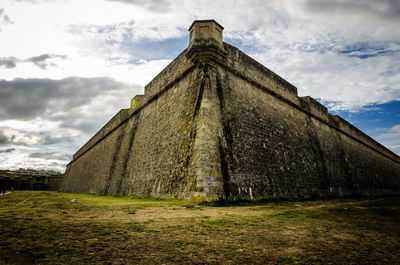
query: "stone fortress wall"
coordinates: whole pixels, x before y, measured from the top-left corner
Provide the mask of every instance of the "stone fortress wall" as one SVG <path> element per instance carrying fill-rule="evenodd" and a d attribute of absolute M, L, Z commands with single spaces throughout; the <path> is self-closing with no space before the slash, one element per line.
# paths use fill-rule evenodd
<path fill-rule="evenodd" d="M 190 45 L 169 65 L 146 86 L 144 96 L 136 96 L 134 108 L 122 110 L 116 115 L 76 153 L 67 168 L 61 190 L 70 192 L 113 193 L 141 196 L 217 199 L 221 197 L 257 199 L 267 197 L 305 197 L 314 195 L 325 196 L 400 194 L 400 158 L 341 118 L 328 113 L 326 108 L 310 97 L 298 97 L 295 87 L 233 46 L 222 42 L 222 27 L 212 20 L 194 22 L 190 29 Z"/>
<path fill-rule="evenodd" d="M 75 154 L 66 171 L 67 177 L 63 184 L 62 190 L 77 192 L 134 194 L 142 196 L 149 195 L 155 196 L 163 194 L 171 195 L 185 190 L 186 186 L 182 183 L 182 179 L 187 183 L 187 164 L 190 157 L 190 150 L 194 137 L 193 116 L 200 79 L 198 72 L 185 57 L 185 51 L 180 56 L 158 75 L 145 89 L 145 95 L 139 101 L 134 109 L 123 109 L 116 115 L 90 140 Z"/>
<path fill-rule="evenodd" d="M 332 195 L 337 196 L 356 194 L 372 195 L 399 192 L 400 166 L 400 158 L 384 147 L 338 116 L 329 114 L 326 108 L 310 97 L 298 97 L 296 88 L 292 86 L 246 55 L 230 45 L 224 45 L 231 60 L 217 66 L 218 70 L 216 76 L 219 80 L 221 93 L 222 110 L 226 135 L 225 156 L 229 181 L 229 195 L 235 197 L 254 197 L 259 198 L 267 195 L 271 196 L 288 197 L 317 195 L 324 196 Z"/>

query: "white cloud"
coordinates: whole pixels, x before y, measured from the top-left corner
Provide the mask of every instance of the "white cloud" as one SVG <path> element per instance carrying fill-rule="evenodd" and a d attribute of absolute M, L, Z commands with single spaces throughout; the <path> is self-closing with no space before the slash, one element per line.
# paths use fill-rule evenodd
<path fill-rule="evenodd" d="M 53 155 L 42 158 L 43 157 L 32 157 L 29 155 L 35 153 L 29 153 L 29 150 L 19 149 L 18 148 L 14 151 L 6 154 L 4 153 L 0 153 L 0 169 L 7 169 L 14 170 L 20 168 L 31 168 L 39 170 L 40 169 L 47 169 L 47 170 L 51 169 L 56 170 L 62 172 L 65 170 L 65 166 L 69 161 L 68 157 L 64 157 L 61 155 L 53 152 Z"/>
<path fill-rule="evenodd" d="M 383 133 L 376 137 L 383 140 L 390 140 L 394 139 L 400 142 L 400 124 L 398 125 L 396 125 L 386 130 L 387 131 Z"/>
<path fill-rule="evenodd" d="M 245 44 L 250 43 L 258 49 L 250 50 L 250 54 L 262 63 L 298 87 L 299 95 L 310 95 L 329 103 L 329 108 L 333 110 L 344 110 L 357 111 L 368 105 L 385 103 L 394 100 L 400 100 L 400 68 L 397 63 L 400 59 L 400 43 L 396 36 L 400 35 L 400 20 L 389 20 L 381 14 L 377 15 L 372 21 L 368 19 L 369 14 L 374 9 L 365 7 L 367 10 L 358 14 L 364 18 L 361 26 L 357 16 L 356 20 L 350 11 L 342 15 L 330 16 L 330 9 L 323 6 L 319 8 L 310 8 L 309 3 L 319 4 L 314 1 L 284 1 L 277 4 L 279 9 L 281 25 L 276 28 L 272 27 L 258 27 L 253 33 L 237 37 L 242 39 Z M 338 10 L 347 9 L 352 10 L 358 6 L 347 5 L 343 1 L 320 1 L 329 7 L 338 5 Z M 374 2 L 368 1 L 367 6 L 380 6 Z M 385 7 L 387 2 L 382 2 Z"/>
<path fill-rule="evenodd" d="M 318 51 L 288 51 L 277 48 L 274 48 L 262 54 L 255 54 L 254 57 L 265 64 L 269 61 L 270 68 L 297 86 L 301 96 L 308 95 L 321 99 L 326 102 L 330 102 L 329 107 L 334 110 L 341 109 L 355 111 L 372 104 L 380 104 L 395 100 L 400 100 L 400 72 L 396 71 L 398 67 L 395 58 L 400 61 L 400 53 L 393 55 L 371 57 L 364 59 L 357 58 L 335 53 L 331 51 L 322 52 Z"/>
<path fill-rule="evenodd" d="M 22 112 L 10 106 L 3 114 L 0 126 L 8 140 L 13 139 L 4 150 L 15 148 L 12 152 L 0 153 L 0 164 L 15 167 L 31 164 L 35 166 L 50 166 L 61 161 L 47 161 L 42 157 L 29 157 L 26 152 L 39 152 L 72 154 L 110 118 L 120 109 L 128 107 L 130 97 L 143 92 L 143 87 L 165 67 L 173 58 L 152 50 L 145 46 L 160 47 L 168 42 L 187 38 L 187 29 L 194 19 L 215 19 L 225 27 L 224 37 L 272 70 L 298 87 L 300 95 L 308 95 L 321 99 L 331 109 L 357 111 L 371 104 L 378 104 L 400 99 L 400 41 L 400 19 L 397 0 L 386 1 L 276 0 L 223 1 L 211 0 L 198 1 L 126 0 L 65 0 L 51 1 L 41 0 L 19 1 L 3 0 L 0 6 L 0 78 L 17 83 L 18 78 L 43 80 L 42 86 L 36 86 L 38 94 L 31 94 L 34 99 L 47 98 L 52 93 L 52 89 L 42 91 L 38 88 L 62 83 L 56 87 L 60 93 L 38 106 L 29 101 L 16 87 L 7 87 L 2 89 L 19 95 Z M 384 132 L 395 136 L 382 135 L 380 139 L 394 148 L 400 144 L 395 141 L 397 127 Z M 77 99 L 61 93 L 66 86 L 66 92 L 75 87 L 89 94 L 76 93 Z M 102 80 L 103 86 L 81 78 L 99 78 L 110 77 Z M 172 55 L 181 51 L 171 50 Z M 75 100 L 80 103 L 71 107 Z"/>
<path fill-rule="evenodd" d="M 0 152 L 0 167 L 14 168 L 25 167 L 63 169 L 67 162 L 62 163 L 48 157 L 28 156 L 27 153 L 58 153 L 54 157 L 71 156 L 98 130 L 122 108 L 128 108 L 131 97 L 141 91 L 141 87 L 124 85 L 108 78 L 95 78 L 91 79 L 81 78 L 68 78 L 60 80 L 38 79 L 20 79 L 12 81 L 0 81 L 0 98 L 7 98 L 7 101 L 2 101 L 0 107 L 1 118 L 0 123 L 0 138 L 1 150 L 16 149 L 11 152 Z"/>
<path fill-rule="evenodd" d="M 376 137 L 375 138 L 381 143 L 387 147 L 395 153 L 400 156 L 400 124 L 399 124 L 390 128 L 382 129 L 380 129 L 384 132 L 380 134 Z"/>
<path fill-rule="evenodd" d="M 28 62 L 23 62 L 18 64 L 18 67 L 12 68 L 5 68 L 1 69 L 2 73 L 2 78 L 6 80 L 12 80 L 16 78 L 43 78 L 62 79 L 72 76 L 76 76 L 89 78 L 98 77 L 109 77 L 121 82 L 128 84 L 137 84 L 143 87 L 155 77 L 171 60 L 167 60 L 163 59 L 159 60 L 153 60 L 149 61 L 143 60 L 135 64 L 128 63 L 127 60 L 123 59 L 109 61 L 98 57 L 75 57 L 69 56 L 65 59 L 57 58 L 53 59 L 54 66 L 50 66 L 45 69 L 40 68 L 35 65 Z"/>
<path fill-rule="evenodd" d="M 228 5 L 223 1 L 120 1 L 90 1 L 48 1 L 39 3 L 6 1 L 4 9 L 15 23 L 4 27 L 0 33 L 0 56 L 7 57 L 28 58 L 45 54 L 56 54 L 68 56 L 65 58 L 52 58 L 53 65 L 43 69 L 29 63 L 21 63 L 15 68 L 1 69 L 3 78 L 11 80 L 17 77 L 61 79 L 70 76 L 93 77 L 107 76 L 126 83 L 145 85 L 171 61 L 164 58 L 155 58 L 135 65 L 144 55 L 138 51 L 131 53 L 128 48 L 144 41 L 156 43 L 168 39 L 186 37 L 188 27 L 194 18 L 214 18 L 225 27 L 225 37 L 240 40 L 251 55 L 298 87 L 301 95 L 310 95 L 330 103 L 329 108 L 356 111 L 365 106 L 399 99 L 400 70 L 397 62 L 400 58 L 400 44 L 396 36 L 400 35 L 400 19 L 387 19 L 398 11 L 394 9 L 396 1 L 373 1 L 357 2 L 300 0 L 294 1 L 233 1 Z M 360 60 L 360 56 L 371 57 Z"/>
<path fill-rule="evenodd" d="M 129 62 L 135 57 L 123 50 L 122 43 L 127 35 L 131 36 L 128 42 L 134 42 L 142 39 L 159 40 L 182 36 L 182 31 L 175 27 L 176 23 L 170 24 L 174 19 L 169 16 L 155 20 L 153 16 L 146 17 L 150 12 L 138 6 L 106 1 L 67 1 L 45 2 L 39 5 L 28 2 L 20 2 L 6 1 L 5 10 L 15 19 L 15 24 L 4 27 L 0 33 L 0 56 L 7 57 L 12 56 L 20 58 L 28 58 L 45 54 L 57 54 L 66 56 L 68 58 L 53 58 L 53 67 L 42 69 L 29 63 L 20 63 L 18 67 L 6 69 L 2 68 L 2 78 L 8 80 L 16 78 L 48 78 L 59 79 L 71 76 L 92 77 L 100 77 L 107 76 L 126 83 L 145 85 L 171 61 L 165 59 L 150 61 L 144 61 L 139 64 L 133 64 Z"/>

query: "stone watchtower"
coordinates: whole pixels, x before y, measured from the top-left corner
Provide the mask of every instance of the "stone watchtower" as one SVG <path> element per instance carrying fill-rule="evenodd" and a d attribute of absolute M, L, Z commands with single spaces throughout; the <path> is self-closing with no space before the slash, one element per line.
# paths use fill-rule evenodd
<path fill-rule="evenodd" d="M 223 48 L 223 27 L 214 20 L 195 20 L 189 28 L 189 47 L 197 43 L 206 42 L 213 43 L 222 48 Z"/>
<path fill-rule="evenodd" d="M 196 20 L 189 28 L 189 46 L 146 86 L 144 95 L 136 95 L 132 100 L 130 109 L 122 109 L 104 127 L 76 152 L 67 167 L 61 190 L 74 192 L 113 193 L 140 196 L 198 198 L 206 200 L 222 198 L 260 199 L 266 197 L 292 197 L 400 194 L 400 158 L 338 116 L 329 114 L 326 108 L 310 97 L 298 97 L 297 88 L 236 48 L 223 42 L 223 27 L 214 20 Z"/>
<path fill-rule="evenodd" d="M 199 61 L 203 62 L 208 61 L 211 59 L 221 60 L 225 54 L 224 50 L 223 37 L 223 27 L 214 20 L 195 20 L 189 28 L 189 48 L 188 56 L 194 61 Z"/>

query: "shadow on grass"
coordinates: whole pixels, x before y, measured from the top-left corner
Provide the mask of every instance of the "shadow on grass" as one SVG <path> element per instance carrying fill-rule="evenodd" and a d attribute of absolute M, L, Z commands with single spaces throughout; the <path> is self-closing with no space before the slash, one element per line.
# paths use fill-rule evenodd
<path fill-rule="evenodd" d="M 256 206 L 274 203 L 275 204 L 285 203 L 292 202 L 299 202 L 322 201 L 328 201 L 346 199 L 344 200 L 353 199 L 373 199 L 394 198 L 398 198 L 398 196 L 390 195 L 371 196 L 361 195 L 351 195 L 347 196 L 343 196 L 339 197 L 331 196 L 312 196 L 308 197 L 286 198 L 279 197 L 269 198 L 264 198 L 256 200 L 240 199 L 227 199 L 219 198 L 218 200 L 201 202 L 200 201 L 199 205 L 215 207 L 243 206 Z"/>

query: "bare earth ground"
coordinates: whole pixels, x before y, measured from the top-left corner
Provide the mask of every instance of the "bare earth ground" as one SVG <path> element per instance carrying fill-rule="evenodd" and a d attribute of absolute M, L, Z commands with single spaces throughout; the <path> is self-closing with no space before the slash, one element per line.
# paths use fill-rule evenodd
<path fill-rule="evenodd" d="M 0 264 L 203 264 L 385 264 L 400 264 L 400 197 L 285 202 L 269 202 L 219 207 L 200 205 L 186 207 L 190 202 L 175 200 L 164 200 L 51 192 L 24 191 L 0 196 Z M 70 203 L 71 199 L 78 199 L 80 203 Z"/>

